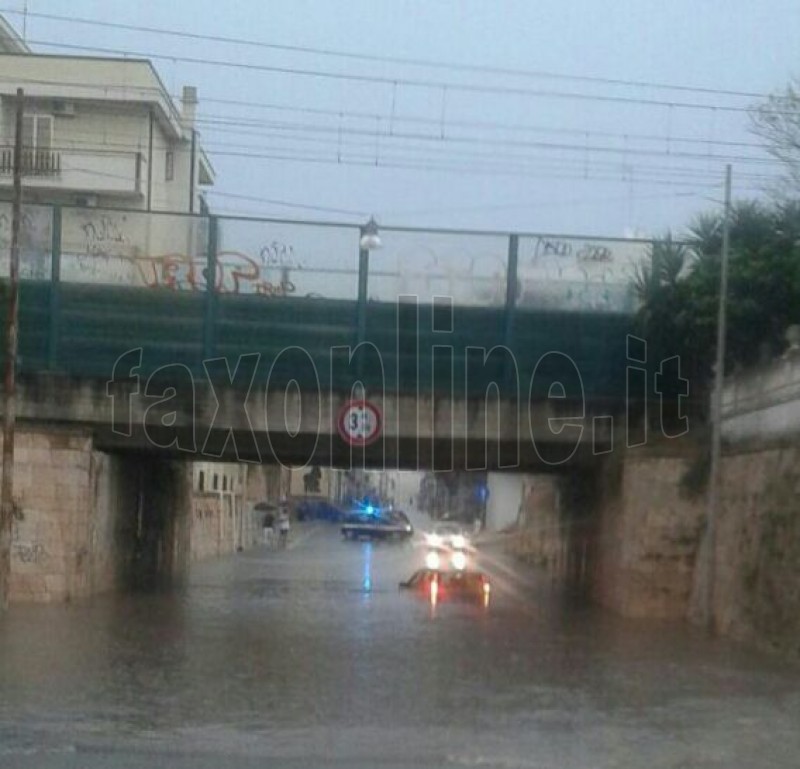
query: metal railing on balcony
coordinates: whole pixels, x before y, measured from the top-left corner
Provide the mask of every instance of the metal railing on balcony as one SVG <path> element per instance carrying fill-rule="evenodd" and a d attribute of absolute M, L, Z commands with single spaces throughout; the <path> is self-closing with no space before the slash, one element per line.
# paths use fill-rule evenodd
<path fill-rule="evenodd" d="M 22 174 L 28 176 L 54 176 L 61 173 L 61 160 L 60 153 L 51 150 L 25 149 L 22 152 Z M 0 175 L 9 175 L 14 173 L 14 148 L 1 148 L 0 153 Z"/>

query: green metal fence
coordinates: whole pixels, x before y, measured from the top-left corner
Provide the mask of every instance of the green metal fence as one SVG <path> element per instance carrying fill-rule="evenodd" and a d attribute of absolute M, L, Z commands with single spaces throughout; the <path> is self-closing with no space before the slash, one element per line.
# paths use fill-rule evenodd
<path fill-rule="evenodd" d="M 359 227 L 321 223 L 175 215 L 106 209 L 25 206 L 21 245 L 20 366 L 22 372 L 49 371 L 108 378 L 118 357 L 132 348 L 143 348 L 143 375 L 165 365 L 183 364 L 202 377 L 204 359 L 227 357 L 232 370 L 241 354 L 261 354 L 257 377 L 282 386 L 294 378 L 301 387 L 350 387 L 356 374 L 369 386 L 404 392 L 481 393 L 494 381 L 509 395 L 519 386 L 524 397 L 539 358 L 552 350 L 567 355 L 577 368 L 588 396 L 617 398 L 624 394 L 626 338 L 633 308 L 629 274 L 648 249 L 645 242 L 563 237 L 383 229 L 381 251 L 359 251 Z M 0 312 L 6 313 L 10 208 L 0 206 Z M 332 350 L 362 342 L 375 346 L 349 363 Z M 554 376 L 566 370 L 555 355 L 541 363 Z M 497 349 L 484 364 L 483 352 L 504 345 L 513 356 Z"/>

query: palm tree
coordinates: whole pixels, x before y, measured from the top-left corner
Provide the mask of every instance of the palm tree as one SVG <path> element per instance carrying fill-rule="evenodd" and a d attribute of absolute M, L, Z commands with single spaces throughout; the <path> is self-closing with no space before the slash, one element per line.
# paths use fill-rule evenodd
<path fill-rule="evenodd" d="M 635 267 L 633 287 L 641 306 L 637 315 L 641 329 L 645 333 L 650 330 L 653 320 L 670 301 L 674 294 L 680 279 L 689 265 L 690 251 L 686 244 L 674 241 L 670 232 L 665 237 L 652 243 L 649 250 L 648 261 Z"/>

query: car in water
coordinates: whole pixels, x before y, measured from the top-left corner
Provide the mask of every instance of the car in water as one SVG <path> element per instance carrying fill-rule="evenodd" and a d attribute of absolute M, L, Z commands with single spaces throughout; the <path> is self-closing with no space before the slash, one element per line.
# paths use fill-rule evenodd
<path fill-rule="evenodd" d="M 402 541 L 407 540 L 412 537 L 414 532 L 413 527 L 405 516 L 400 517 L 395 513 L 390 514 L 370 513 L 361 511 L 348 514 L 342 523 L 341 532 L 344 539 L 351 540 L 379 540 Z"/>
<path fill-rule="evenodd" d="M 470 569 L 432 569 L 428 567 L 416 570 L 407 581 L 400 583 L 399 588 L 413 593 L 433 604 L 445 602 L 472 602 L 487 608 L 491 592 L 491 584 L 487 575 L 481 571 Z"/>

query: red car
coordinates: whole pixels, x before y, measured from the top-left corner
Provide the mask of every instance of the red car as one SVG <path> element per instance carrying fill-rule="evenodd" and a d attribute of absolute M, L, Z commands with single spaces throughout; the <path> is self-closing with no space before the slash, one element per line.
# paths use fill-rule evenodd
<path fill-rule="evenodd" d="M 487 576 L 480 571 L 462 570 L 443 571 L 424 568 L 417 571 L 406 581 L 400 583 L 399 588 L 406 590 L 411 590 L 426 598 L 433 604 L 445 601 L 461 601 L 476 602 L 483 606 L 488 606 L 491 589 L 491 585 Z"/>

